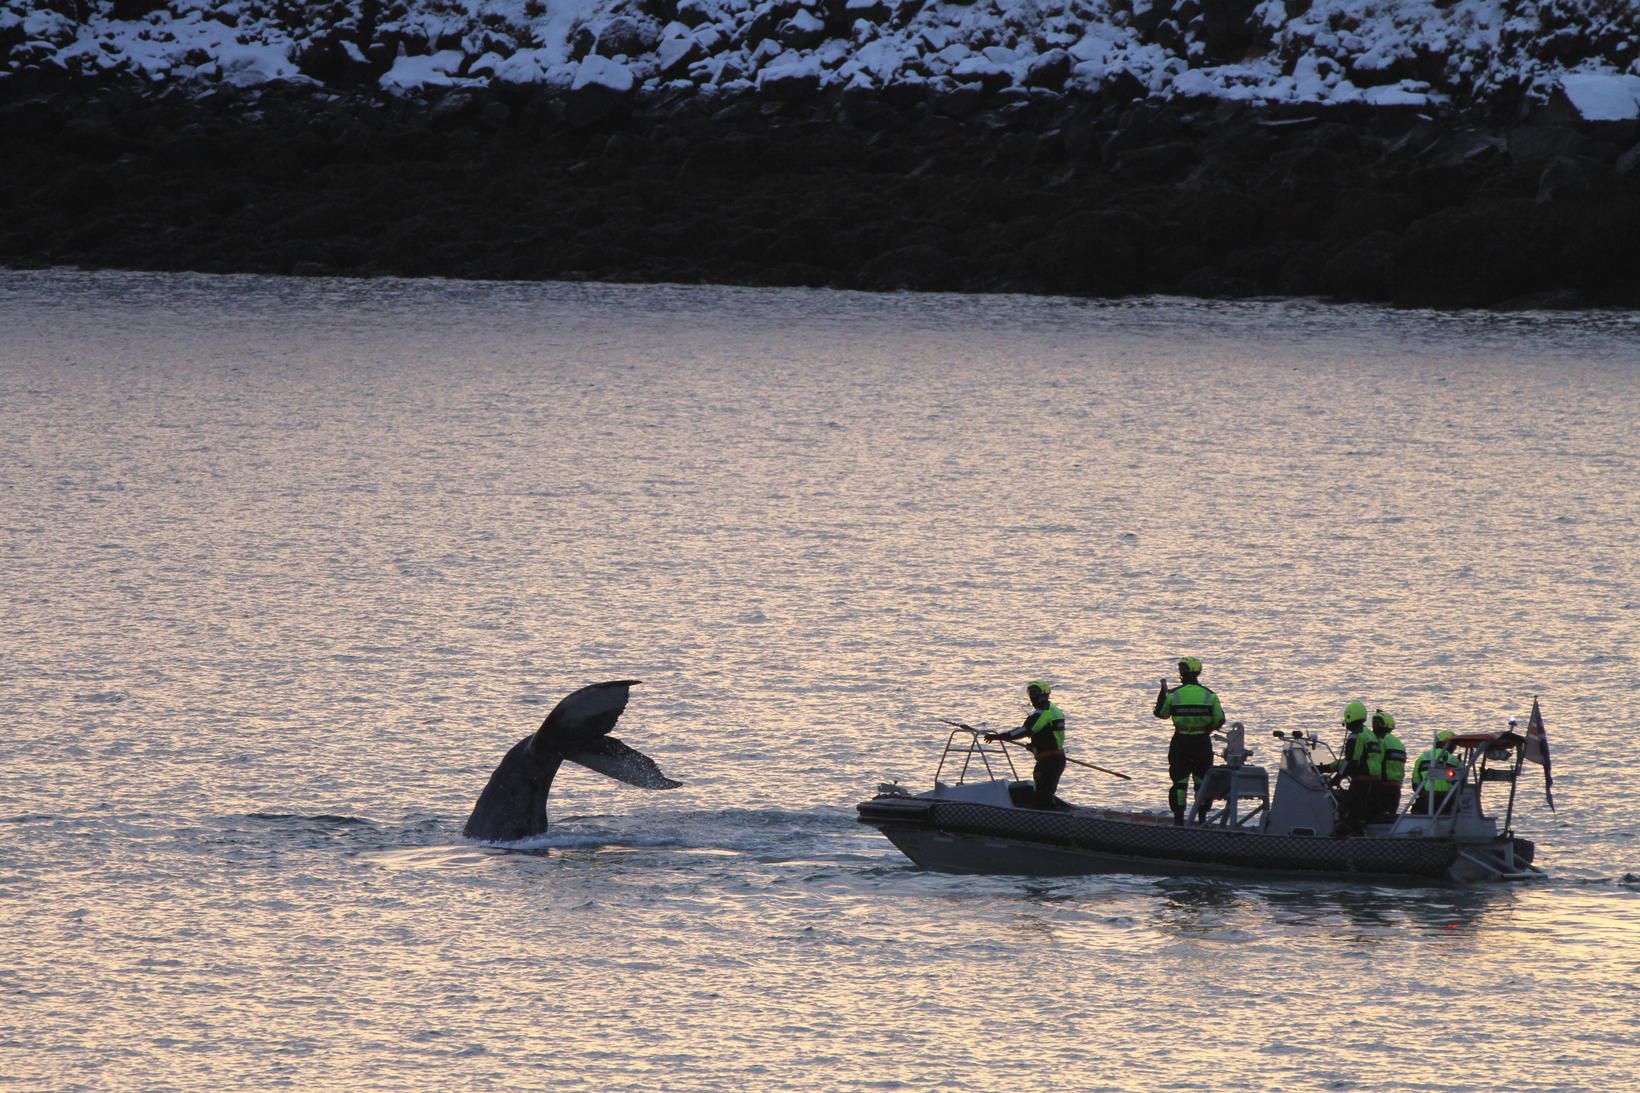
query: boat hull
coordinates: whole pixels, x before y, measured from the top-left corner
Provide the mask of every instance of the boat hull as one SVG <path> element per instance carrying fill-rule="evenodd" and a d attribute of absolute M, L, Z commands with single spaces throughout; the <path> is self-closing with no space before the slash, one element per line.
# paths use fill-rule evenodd
<path fill-rule="evenodd" d="M 861 821 L 879 828 L 908 858 L 921 867 L 941 872 L 1036 875 L 1079 875 L 1113 872 L 1173 875 L 1271 874 L 1433 882 L 1470 880 L 1459 844 L 1439 839 L 1273 835 L 1221 827 L 1176 827 L 1147 816 L 1078 809 L 1044 811 L 924 798 L 889 797 L 858 805 Z M 1484 843 L 1469 850 L 1485 852 Z"/>

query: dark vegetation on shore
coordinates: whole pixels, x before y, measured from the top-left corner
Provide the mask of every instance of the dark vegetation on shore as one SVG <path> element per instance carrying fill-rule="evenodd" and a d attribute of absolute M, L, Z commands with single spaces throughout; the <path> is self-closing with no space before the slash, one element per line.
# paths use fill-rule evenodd
<path fill-rule="evenodd" d="M 1204 296 L 1301 295 L 1448 307 L 1640 307 L 1640 125 L 1584 122 L 1550 105 L 1507 123 L 1400 108 L 1253 107 L 1214 101 L 1135 102 L 1126 96 L 1000 99 L 919 91 L 605 101 L 537 88 L 503 87 L 409 99 L 281 86 L 192 97 L 127 85 L 14 79 L 0 83 L 0 263 L 284 274 L 691 282 L 1107 296 L 1157 292 Z"/>

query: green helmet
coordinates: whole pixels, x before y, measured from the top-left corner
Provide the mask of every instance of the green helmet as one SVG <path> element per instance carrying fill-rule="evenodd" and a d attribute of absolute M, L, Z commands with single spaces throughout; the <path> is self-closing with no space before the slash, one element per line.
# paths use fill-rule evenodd
<path fill-rule="evenodd" d="M 1356 699 L 1347 704 L 1344 710 L 1342 722 L 1345 726 L 1366 721 L 1368 714 L 1364 702 Z"/>
<path fill-rule="evenodd" d="M 1394 717 L 1381 709 L 1375 709 L 1373 716 L 1373 727 L 1376 732 L 1393 732 L 1396 722 Z"/>
<path fill-rule="evenodd" d="M 1453 739 L 1455 735 L 1451 730 L 1443 730 L 1436 735 L 1437 744 L 1444 745 Z"/>
<path fill-rule="evenodd" d="M 1179 658 L 1178 663 L 1179 669 L 1183 672 L 1193 675 L 1199 674 L 1202 668 L 1202 663 L 1198 658 L 1187 656 Z"/>
<path fill-rule="evenodd" d="M 1047 695 L 1051 693 L 1051 684 L 1042 680 L 1032 680 L 1027 683 L 1026 688 L 1028 693 L 1034 691 Z"/>

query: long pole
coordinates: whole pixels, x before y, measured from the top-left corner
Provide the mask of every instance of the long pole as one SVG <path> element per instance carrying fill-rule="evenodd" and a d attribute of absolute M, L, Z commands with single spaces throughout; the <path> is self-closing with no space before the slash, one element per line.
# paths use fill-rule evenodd
<path fill-rule="evenodd" d="M 1133 780 L 1128 775 L 1084 761 L 1066 755 L 1066 761 L 1081 766 L 1114 776 L 1123 780 Z M 1016 747 L 1024 748 L 1024 745 L 1011 741 L 1001 741 Z"/>
<path fill-rule="evenodd" d="M 1091 763 L 1066 756 L 1067 762 L 1072 763 L 1126 780 L 1132 780 L 1130 776 Z M 982 730 L 958 721 L 941 717 L 936 719 L 948 725 L 974 733 L 979 734 Z M 1025 747 L 1012 741 L 1002 741 L 1002 743 L 1020 747 Z"/>

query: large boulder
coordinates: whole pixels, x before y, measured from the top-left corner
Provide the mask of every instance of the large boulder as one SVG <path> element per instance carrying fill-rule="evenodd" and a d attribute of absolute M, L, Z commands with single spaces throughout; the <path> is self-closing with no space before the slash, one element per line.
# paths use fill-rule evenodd
<path fill-rule="evenodd" d="M 815 59 L 789 54 L 782 54 L 769 62 L 758 74 L 757 85 L 760 92 L 772 99 L 780 101 L 797 101 L 812 97 L 817 91 L 821 82 L 821 67 Z"/>
<path fill-rule="evenodd" d="M 1350 243 L 1323 264 L 1320 275 L 1322 291 L 1333 297 L 1344 300 L 1378 301 L 1391 298 L 1394 282 L 1396 237 L 1388 231 L 1377 231 Z"/>
<path fill-rule="evenodd" d="M 1540 287 L 1577 287 L 1597 303 L 1634 308 L 1640 301 L 1640 253 L 1633 241 L 1640 238 L 1640 193 L 1616 188 L 1582 193 L 1577 198 L 1539 207 L 1532 231 L 1530 262 L 1539 276 Z"/>
<path fill-rule="evenodd" d="M 1202 59 L 1210 63 L 1225 64 L 1239 62 L 1252 46 L 1260 30 L 1252 14 L 1259 0 L 1209 0 L 1201 6 L 1201 14 L 1190 21 L 1191 36 L 1203 47 Z"/>
<path fill-rule="evenodd" d="M 1509 132 L 1506 141 L 1511 170 L 1525 179 L 1539 176 L 1549 163 L 1559 158 L 1587 154 L 1593 141 L 1569 127 L 1537 124 L 1519 127 Z"/>
<path fill-rule="evenodd" d="M 1396 302 L 1451 307 L 1491 306 L 1536 288 L 1527 244 L 1534 203 L 1529 199 L 1506 199 L 1444 209 L 1414 222 L 1399 241 L 1394 256 Z"/>
<path fill-rule="evenodd" d="M 765 41 L 777 39 L 781 26 L 805 9 L 798 0 L 768 0 L 757 8 L 740 37 L 741 44 L 750 50 Z"/>
<path fill-rule="evenodd" d="M 1036 57 L 1028 66 L 1024 82 L 1026 86 L 1058 92 L 1063 91 L 1074 61 L 1065 49 L 1054 48 Z"/>
<path fill-rule="evenodd" d="M 597 53 L 606 57 L 621 56 L 636 57 L 651 52 L 659 43 L 659 30 L 653 22 L 622 15 L 617 15 L 593 27 Z"/>
<path fill-rule="evenodd" d="M 625 112 L 634 92 L 636 81 L 632 71 L 626 66 L 600 55 L 592 54 L 583 59 L 577 67 L 565 103 L 565 118 L 573 126 L 584 128 L 601 123 Z"/>
<path fill-rule="evenodd" d="M 801 9 L 778 26 L 775 36 L 780 43 L 789 49 L 798 50 L 809 50 L 820 44 L 826 38 L 826 27 L 823 21 L 807 9 Z"/>
<path fill-rule="evenodd" d="M 1536 203 L 1540 206 L 1579 200 L 1587 197 L 1612 178 L 1612 173 L 1605 165 L 1585 157 L 1562 156 L 1551 161 L 1539 176 Z"/>
<path fill-rule="evenodd" d="M 687 76 L 690 66 L 696 62 L 705 59 L 707 52 L 700 40 L 693 33 L 664 38 L 657 49 L 656 58 L 661 79 L 675 79 Z"/>
<path fill-rule="evenodd" d="M 340 87 L 357 86 L 376 82 L 389 66 L 366 56 L 352 39 L 336 32 L 327 32 L 311 38 L 294 56 L 297 67 L 303 74 L 329 86 Z"/>
<path fill-rule="evenodd" d="M 695 28 L 712 23 L 718 16 L 717 10 L 710 0 L 678 0 L 672 15 L 673 19 L 691 28 Z"/>
<path fill-rule="evenodd" d="M 1623 179 L 1640 178 L 1640 142 L 1619 155 L 1614 165 L 1614 169 L 1617 176 Z"/>
<path fill-rule="evenodd" d="M 828 23 L 841 30 L 846 30 L 859 20 L 878 25 L 889 23 L 896 7 L 888 0 L 828 0 L 827 7 Z"/>
<path fill-rule="evenodd" d="M 1030 243 L 1023 252 L 1026 266 L 1057 290 L 1099 296 L 1116 296 L 1145 290 L 1151 265 L 1150 240 L 1156 235 L 1154 225 L 1136 214 L 1121 212 L 1085 212 L 1071 215 L 1047 234 Z"/>

